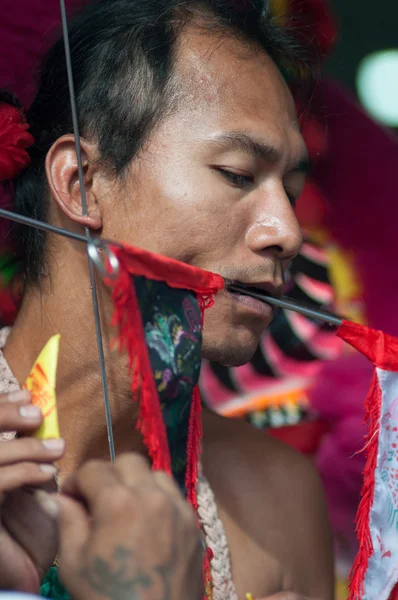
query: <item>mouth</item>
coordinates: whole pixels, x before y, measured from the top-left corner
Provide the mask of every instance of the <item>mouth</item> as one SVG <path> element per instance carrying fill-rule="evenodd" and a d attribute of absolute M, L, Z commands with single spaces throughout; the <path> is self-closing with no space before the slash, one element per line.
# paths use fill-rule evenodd
<path fill-rule="evenodd" d="M 225 290 L 229 293 L 233 300 L 243 306 L 252 313 L 260 317 L 264 320 L 271 321 L 274 315 L 275 307 L 266 301 L 266 297 L 269 296 L 272 298 L 281 298 L 283 294 L 283 286 L 279 286 L 269 283 L 247 283 L 225 279 Z M 260 292 L 263 299 L 254 298 L 246 293 L 246 290 Z"/>

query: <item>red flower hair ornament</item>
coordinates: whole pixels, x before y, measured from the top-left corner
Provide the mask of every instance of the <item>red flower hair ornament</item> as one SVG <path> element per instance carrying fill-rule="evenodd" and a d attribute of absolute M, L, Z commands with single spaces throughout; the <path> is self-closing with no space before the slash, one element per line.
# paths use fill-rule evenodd
<path fill-rule="evenodd" d="M 24 111 L 10 104 L 4 102 L 0 102 L 0 182 L 11 180 L 30 164 L 30 157 L 27 150 L 34 142 L 33 136 L 28 132 L 29 126 L 26 122 Z"/>

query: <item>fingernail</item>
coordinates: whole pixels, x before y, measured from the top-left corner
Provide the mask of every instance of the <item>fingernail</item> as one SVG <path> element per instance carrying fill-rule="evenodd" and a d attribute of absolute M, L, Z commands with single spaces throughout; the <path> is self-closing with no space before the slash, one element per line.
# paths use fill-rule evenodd
<path fill-rule="evenodd" d="M 42 441 L 42 445 L 49 450 L 58 451 L 60 452 L 64 450 L 65 445 L 65 441 L 62 439 L 50 439 Z"/>
<path fill-rule="evenodd" d="M 8 400 L 9 402 L 13 402 L 30 401 L 31 397 L 31 393 L 27 390 L 17 390 L 17 391 L 9 393 L 8 396 Z"/>
<path fill-rule="evenodd" d="M 58 470 L 54 465 L 44 463 L 40 465 L 40 468 L 42 472 L 47 473 L 56 474 Z"/>
<path fill-rule="evenodd" d="M 24 406 L 20 407 L 19 412 L 22 417 L 29 420 L 37 420 L 40 418 L 41 414 L 41 410 L 39 407 L 32 405 L 26 405 L 28 406 Z"/>
<path fill-rule="evenodd" d="M 43 490 L 35 490 L 35 497 L 42 508 L 49 516 L 53 518 L 57 517 L 59 511 L 58 506 L 56 502 L 50 494 Z"/>

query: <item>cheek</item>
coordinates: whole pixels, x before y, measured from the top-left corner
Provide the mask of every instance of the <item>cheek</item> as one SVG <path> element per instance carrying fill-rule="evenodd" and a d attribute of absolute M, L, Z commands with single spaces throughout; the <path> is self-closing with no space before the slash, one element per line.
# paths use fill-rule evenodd
<path fill-rule="evenodd" d="M 214 174 L 207 168 L 192 167 L 188 164 L 175 163 L 167 168 L 157 168 L 147 172 L 147 177 L 142 176 L 142 183 L 135 186 L 134 201 L 128 201 L 132 208 L 133 217 L 129 216 L 125 223 L 127 227 L 125 239 L 131 243 L 152 251 L 166 255 L 191 264 L 209 268 L 230 253 L 239 238 L 244 237 L 242 219 L 237 217 L 237 208 L 230 196 L 214 179 Z"/>

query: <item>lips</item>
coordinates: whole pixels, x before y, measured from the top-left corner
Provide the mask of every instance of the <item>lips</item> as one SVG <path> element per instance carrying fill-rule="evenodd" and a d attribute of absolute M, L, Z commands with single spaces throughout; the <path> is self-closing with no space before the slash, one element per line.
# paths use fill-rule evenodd
<path fill-rule="evenodd" d="M 283 283 L 279 285 L 275 284 L 271 282 L 244 282 L 236 280 L 225 279 L 225 287 L 230 293 L 235 294 L 239 294 L 238 288 L 242 288 L 242 293 L 245 288 L 255 291 L 265 292 L 266 294 L 276 298 L 282 298 L 284 292 L 284 288 Z M 231 285 L 237 289 L 229 289 Z"/>
<path fill-rule="evenodd" d="M 247 313 L 252 317 L 256 317 L 264 321 L 266 326 L 270 323 L 274 315 L 274 308 L 264 300 L 257 299 L 246 294 L 243 291 L 249 287 L 241 284 L 234 284 L 231 282 L 226 284 L 226 290 L 229 292 L 234 303 L 238 305 Z M 263 295 L 265 291 L 267 295 L 273 292 L 273 295 L 280 295 L 279 290 L 276 286 L 262 283 L 260 288 L 256 287 Z"/>

